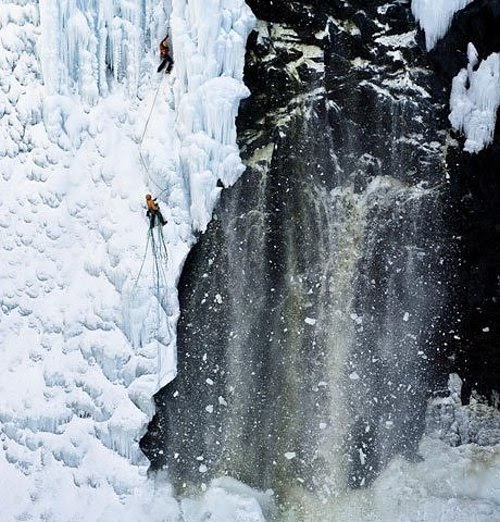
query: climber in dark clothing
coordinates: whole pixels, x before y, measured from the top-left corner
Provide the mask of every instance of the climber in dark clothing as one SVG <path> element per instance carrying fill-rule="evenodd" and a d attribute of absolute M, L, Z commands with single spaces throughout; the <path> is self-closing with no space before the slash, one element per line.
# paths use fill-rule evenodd
<path fill-rule="evenodd" d="M 151 195 L 147 193 L 146 200 L 148 208 L 146 216 L 150 218 L 150 229 L 153 229 L 155 225 L 155 219 L 157 215 L 163 227 L 167 222 L 163 217 L 158 204 L 156 202 L 156 198 L 153 199 Z"/>
<path fill-rule="evenodd" d="M 170 54 L 169 41 L 168 43 L 169 35 L 168 35 L 161 41 L 160 46 L 160 56 L 162 60 L 160 65 L 157 70 L 157 72 L 161 72 L 166 66 L 166 72 L 167 74 L 171 72 L 174 63 L 172 58 Z"/>

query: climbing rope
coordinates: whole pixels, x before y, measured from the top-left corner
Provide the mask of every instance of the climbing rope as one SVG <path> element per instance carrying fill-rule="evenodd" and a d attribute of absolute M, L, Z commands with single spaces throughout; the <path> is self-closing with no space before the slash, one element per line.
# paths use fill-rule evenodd
<path fill-rule="evenodd" d="M 158 299 L 160 294 L 160 285 L 163 283 L 166 287 L 167 278 L 164 266 L 162 266 L 168 262 L 168 252 L 161 226 L 158 226 L 158 237 L 158 241 L 155 240 L 154 235 L 154 228 L 149 228 L 146 246 L 139 271 L 136 277 L 132 288 L 136 289 L 139 283 L 140 278 L 144 268 L 150 244 L 152 245 L 152 251 L 154 262 L 154 267 L 153 279 L 157 287 Z"/>
<path fill-rule="evenodd" d="M 165 253 L 166 255 L 166 248 L 161 228 L 161 225 L 158 229 L 158 237 L 156 240 L 154 234 L 154 229 L 150 229 L 151 236 L 153 255 L 154 259 L 153 270 L 153 279 L 155 287 L 157 300 L 160 306 L 164 307 L 164 300 L 161 295 L 161 289 L 167 287 L 167 278 L 164 266 L 166 262 Z M 162 251 L 162 245 L 164 250 Z"/>
<path fill-rule="evenodd" d="M 135 280 L 135 282 L 132 288 L 135 289 L 137 286 L 147 257 L 147 254 L 150 242 L 150 235 L 148 232 L 148 237 L 144 254 L 140 268 L 140 269 Z"/>
<path fill-rule="evenodd" d="M 168 253 L 167 248 L 163 234 L 163 230 L 160 226 L 159 230 L 159 234 L 161 241 L 161 243 L 163 246 L 165 261 L 165 263 L 168 262 Z"/>
<path fill-rule="evenodd" d="M 154 181 L 151 176 L 147 165 L 143 156 L 142 149 L 142 144 L 146 135 L 153 112 L 157 101 L 158 95 L 162 86 L 166 76 L 164 76 L 158 85 L 155 94 L 144 128 L 143 132 L 139 141 L 139 155 L 140 161 L 144 169 L 148 176 L 148 180 L 159 189 L 163 192 L 166 191 Z"/>
<path fill-rule="evenodd" d="M 160 307 L 164 307 L 164 300 L 161 295 L 161 289 L 167 287 L 167 278 L 165 270 L 165 266 L 168 260 L 168 253 L 161 225 L 159 227 L 149 228 L 147 242 L 142 262 L 133 287 L 135 289 L 139 282 L 146 260 L 150 243 L 153 256 L 152 273 L 153 284 L 155 288 L 156 296 Z M 152 178 L 142 152 L 142 145 L 148 130 L 153 113 L 157 102 L 158 96 L 166 76 L 164 76 L 158 85 L 138 145 L 140 161 L 144 170 L 148 177 L 149 182 L 156 186 L 160 191 L 160 195 L 167 190 L 158 185 Z M 154 229 L 158 229 L 157 239 L 155 239 Z"/>
<path fill-rule="evenodd" d="M 153 110 L 156 104 L 157 99 L 160 89 L 163 84 L 165 78 L 163 78 L 158 85 L 155 94 L 149 113 L 148 117 L 146 121 L 144 129 L 141 137 L 139 141 L 139 148 L 141 147 L 145 136 L 152 116 Z"/>

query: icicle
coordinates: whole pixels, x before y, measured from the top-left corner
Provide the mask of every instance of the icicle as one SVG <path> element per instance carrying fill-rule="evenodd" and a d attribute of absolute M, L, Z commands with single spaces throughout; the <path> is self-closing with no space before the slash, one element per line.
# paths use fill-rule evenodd
<path fill-rule="evenodd" d="M 149 8 L 145 9 L 143 4 L 122 0 L 115 0 L 107 2 L 92 0 L 83 5 L 75 0 L 40 0 L 41 32 L 40 56 L 45 84 L 50 94 L 80 94 L 85 105 L 92 106 L 97 103 L 99 96 L 106 96 L 109 90 L 106 79 L 108 70 L 111 70 L 115 79 L 124 83 L 130 95 L 135 95 L 139 87 L 145 53 L 150 51 L 151 41 L 159 38 L 156 33 L 152 39 L 150 32 L 150 22 L 156 15 L 160 21 L 165 21 L 164 8 L 154 7 L 148 2 Z"/>
<path fill-rule="evenodd" d="M 442 0 L 438 1 L 432 0 L 412 0 L 412 10 L 413 14 L 425 33 L 426 43 L 427 50 L 431 50 L 441 38 L 445 35 L 449 28 L 452 20 L 455 13 L 466 7 L 466 6 L 474 0 Z"/>

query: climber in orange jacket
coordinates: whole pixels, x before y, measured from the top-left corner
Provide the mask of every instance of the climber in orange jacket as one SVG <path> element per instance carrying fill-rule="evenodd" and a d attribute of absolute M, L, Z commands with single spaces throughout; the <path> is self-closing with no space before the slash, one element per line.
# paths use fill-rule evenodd
<path fill-rule="evenodd" d="M 168 223 L 163 217 L 162 212 L 161 214 L 159 206 L 156 202 L 156 198 L 152 198 L 151 194 L 146 194 L 146 200 L 148 209 L 146 214 L 150 221 L 150 229 L 153 229 L 155 224 L 155 219 L 157 215 L 162 226 Z"/>
<path fill-rule="evenodd" d="M 169 35 L 167 34 L 164 39 L 160 43 L 160 56 L 162 60 L 160 65 L 157 70 L 157 72 L 161 72 L 166 66 L 166 72 L 167 74 L 171 72 L 174 63 L 172 58 L 170 54 L 169 41 Z"/>

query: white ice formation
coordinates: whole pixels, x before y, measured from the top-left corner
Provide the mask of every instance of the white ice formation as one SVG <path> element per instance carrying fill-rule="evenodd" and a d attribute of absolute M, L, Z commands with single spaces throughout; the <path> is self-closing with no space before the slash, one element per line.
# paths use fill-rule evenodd
<path fill-rule="evenodd" d="M 246 39 L 254 18 L 243 0 L 171 1 L 75 0 L 0 0 L 0 306 L 0 354 L 3 366 L 0 382 L 0 492 L 0 520 L 92 521 L 127 520 L 176 520 L 180 508 L 165 485 L 159 492 L 146 477 L 147 461 L 137 445 L 152 414 L 152 394 L 176 375 L 175 326 L 178 315 L 176 283 L 196 231 L 205 229 L 218 194 L 217 179 L 230 186 L 243 171 L 235 141 L 235 117 L 240 99 L 248 94 L 242 78 Z M 163 230 L 169 256 L 163 251 L 160 268 L 154 264 L 143 204 L 146 191 L 157 195 L 168 224 Z M 157 75 L 157 47 L 170 24 L 175 63 L 172 76 Z"/>
<path fill-rule="evenodd" d="M 425 33 L 426 43 L 427 50 L 431 50 L 441 38 L 445 35 L 449 28 L 452 20 L 455 13 L 464 8 L 474 0 L 413 0 L 411 5 L 413 14 Z"/>
<path fill-rule="evenodd" d="M 449 116 L 449 120 L 454 128 L 464 133 L 466 140 L 463 149 L 471 153 L 477 153 L 493 141 L 497 115 L 497 111 L 500 105 L 500 53 L 493 53 L 487 58 L 479 63 L 477 52 L 473 44 L 468 43 L 468 66 L 460 71 L 458 75 L 453 79 L 450 101 L 451 112 Z"/>
<path fill-rule="evenodd" d="M 497 111 L 500 104 L 500 53 L 493 53 L 478 65 L 478 59 L 477 52 L 472 43 L 469 43 L 467 51 L 469 64 L 466 69 L 462 69 L 453 81 L 450 99 L 450 122 L 455 129 L 464 133 L 465 139 L 464 150 L 471 153 L 478 153 L 492 142 L 496 123 Z M 431 50 L 449 29 L 454 14 L 470 4 L 473 0 L 412 0 L 412 12 L 425 33 L 427 50 Z"/>

